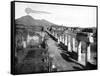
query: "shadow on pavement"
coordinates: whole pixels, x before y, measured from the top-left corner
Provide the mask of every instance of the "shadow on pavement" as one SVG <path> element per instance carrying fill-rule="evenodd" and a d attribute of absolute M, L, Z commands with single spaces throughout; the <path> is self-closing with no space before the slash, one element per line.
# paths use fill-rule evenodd
<path fill-rule="evenodd" d="M 74 61 L 70 60 L 69 56 L 68 56 L 63 53 L 61 53 L 62 58 L 68 62 L 72 62 Z"/>
<path fill-rule="evenodd" d="M 83 70 L 81 68 L 74 66 L 72 67 L 76 70 Z"/>

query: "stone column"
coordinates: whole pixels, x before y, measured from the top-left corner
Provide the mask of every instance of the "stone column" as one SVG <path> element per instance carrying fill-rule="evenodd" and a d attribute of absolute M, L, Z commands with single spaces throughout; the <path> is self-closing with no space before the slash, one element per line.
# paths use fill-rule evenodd
<path fill-rule="evenodd" d="M 62 37 L 62 41 L 64 44 L 64 34 Z"/>
<path fill-rule="evenodd" d="M 55 30 L 54 32 L 54 38 L 55 36 Z"/>
<path fill-rule="evenodd" d="M 24 48 L 26 48 L 26 41 L 22 41 L 23 47 Z"/>
<path fill-rule="evenodd" d="M 65 45 L 65 33 L 63 37 L 64 43 Z"/>
<path fill-rule="evenodd" d="M 87 61 L 90 62 L 91 62 L 91 55 L 90 44 L 87 46 Z"/>
<path fill-rule="evenodd" d="M 82 61 L 81 56 L 81 42 L 80 40 L 78 47 L 78 62 L 82 63 L 81 62 L 81 59 Z"/>
<path fill-rule="evenodd" d="M 75 45 L 75 38 L 74 37 L 72 38 L 73 44 L 73 51 L 76 52 Z"/>
<path fill-rule="evenodd" d="M 67 35 L 66 33 L 65 38 L 65 45 L 67 46 L 68 41 L 66 40 L 68 40 Z"/>
<path fill-rule="evenodd" d="M 58 43 L 60 43 L 59 37 L 56 39 L 58 39 Z"/>
<path fill-rule="evenodd" d="M 61 43 L 61 36 L 59 36 L 59 40 Z"/>
<path fill-rule="evenodd" d="M 57 35 L 55 31 L 55 38 L 57 38 Z"/>
<path fill-rule="evenodd" d="M 72 37 L 68 36 L 68 51 L 71 52 L 72 52 L 71 47 L 71 38 Z"/>
<path fill-rule="evenodd" d="M 89 40 L 90 43 L 94 43 L 94 40 L 92 36 L 94 34 L 90 33 L 88 37 L 89 39 Z"/>
<path fill-rule="evenodd" d="M 90 44 L 89 42 L 87 48 L 87 61 L 91 63 L 93 63 L 93 59 L 91 53 L 92 55 L 91 48 L 91 43 L 95 43 L 94 42 L 94 40 L 92 36 L 94 34 L 90 33 L 88 37 L 89 39 Z"/>
<path fill-rule="evenodd" d="M 63 42 L 63 36 L 61 34 L 61 42 Z"/>
<path fill-rule="evenodd" d="M 55 31 L 53 31 L 53 36 L 55 36 Z"/>
<path fill-rule="evenodd" d="M 54 31 L 52 31 L 52 35 L 54 36 Z"/>
<path fill-rule="evenodd" d="M 86 65 L 87 59 L 86 60 L 87 57 L 86 50 L 85 53 L 82 53 L 82 48 L 81 50 L 82 46 L 82 42 L 80 40 L 78 48 L 78 62 L 83 65 Z"/>
<path fill-rule="evenodd" d="M 57 33 L 55 31 L 55 38 L 57 38 Z"/>
<path fill-rule="evenodd" d="M 78 53 L 78 42 L 75 38 L 75 52 Z"/>

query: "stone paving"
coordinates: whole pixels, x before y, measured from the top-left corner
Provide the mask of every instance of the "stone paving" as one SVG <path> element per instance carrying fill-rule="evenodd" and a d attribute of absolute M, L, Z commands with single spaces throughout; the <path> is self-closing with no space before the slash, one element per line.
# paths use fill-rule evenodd
<path fill-rule="evenodd" d="M 56 66 L 58 72 L 59 71 L 63 71 L 74 70 L 78 70 L 76 69 L 75 68 L 75 67 L 81 69 L 83 69 L 82 66 L 79 65 L 73 62 L 66 61 L 61 55 L 62 51 L 63 50 L 59 49 L 58 45 L 57 47 L 57 42 L 56 42 L 50 38 L 47 40 L 48 50 L 50 57 L 52 57 L 53 58 L 52 63 L 52 64 Z M 67 56 L 66 55 L 66 57 L 67 57 Z"/>

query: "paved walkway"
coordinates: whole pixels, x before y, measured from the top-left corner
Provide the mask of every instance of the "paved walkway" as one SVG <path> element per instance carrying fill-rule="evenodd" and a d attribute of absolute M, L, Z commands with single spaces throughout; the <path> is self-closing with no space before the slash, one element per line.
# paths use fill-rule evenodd
<path fill-rule="evenodd" d="M 83 68 L 81 66 L 73 62 L 69 62 L 64 59 L 63 58 L 61 55 L 62 51 L 61 48 L 60 50 L 58 46 L 57 48 L 57 43 L 53 40 L 50 38 L 47 40 L 48 48 L 49 55 L 53 58 L 53 59 L 52 63 L 57 67 L 57 71 L 65 71 L 72 70 L 76 70 L 75 67 L 78 68 Z M 66 57 L 67 57 L 67 56 L 66 55 Z"/>

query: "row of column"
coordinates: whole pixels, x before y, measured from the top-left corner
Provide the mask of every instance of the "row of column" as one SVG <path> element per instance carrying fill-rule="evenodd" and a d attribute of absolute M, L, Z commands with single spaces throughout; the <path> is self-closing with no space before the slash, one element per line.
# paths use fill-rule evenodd
<path fill-rule="evenodd" d="M 64 34 L 66 35 L 62 35 L 58 37 L 57 34 L 58 33 L 53 33 L 54 36 L 58 39 L 58 43 L 62 42 L 63 43 L 67 46 L 68 46 L 68 49 L 66 49 L 70 52 L 74 51 L 75 52 L 78 54 L 78 62 L 84 65 L 86 65 L 87 60 L 89 62 L 91 62 L 91 54 L 90 43 L 88 46 L 86 42 L 86 44 L 85 53 L 82 53 L 82 41 L 77 41 L 76 38 L 71 36 L 72 35 Z M 77 45 L 76 43 L 77 42 Z"/>

